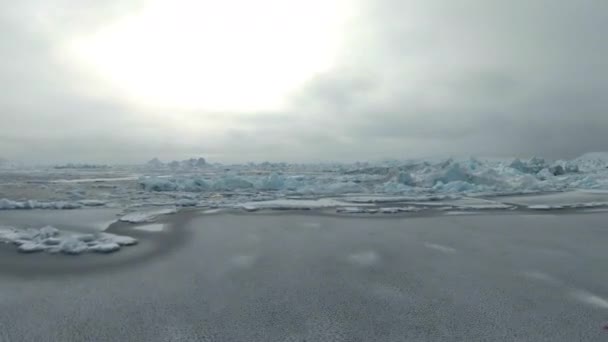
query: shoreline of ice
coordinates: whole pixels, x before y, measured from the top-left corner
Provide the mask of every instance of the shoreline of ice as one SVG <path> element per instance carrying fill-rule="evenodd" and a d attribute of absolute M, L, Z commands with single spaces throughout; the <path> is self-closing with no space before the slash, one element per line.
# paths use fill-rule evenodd
<path fill-rule="evenodd" d="M 34 228 L 29 228 L 23 229 L 12 227 L 6 227 L 0 226 L 0 242 L 16 245 L 19 252 L 24 253 L 46 252 L 51 253 L 60 253 L 72 255 L 78 255 L 86 252 L 107 253 L 115 252 L 126 246 L 131 246 L 138 243 L 137 239 L 127 236 L 119 235 L 102 232 L 88 233 L 76 233 L 67 231 L 63 231 L 51 226 L 46 226 L 38 229 Z"/>
<path fill-rule="evenodd" d="M 75 210 L 83 208 L 120 208 L 127 211 L 144 210 L 151 208 L 218 208 L 241 208 L 252 211 L 262 209 L 313 209 L 321 207 L 347 207 L 386 203 L 386 208 L 397 202 L 439 202 L 470 198 L 486 198 L 498 203 L 504 202 L 502 198 L 518 195 L 540 195 L 548 193 L 566 193 L 574 191 L 608 191 L 608 154 L 594 153 L 568 161 L 547 161 L 541 158 L 502 160 L 469 159 L 434 161 L 417 161 L 339 164 L 299 164 L 271 163 L 232 165 L 208 164 L 202 160 L 190 160 L 166 164 L 156 160 L 144 166 L 122 166 L 95 168 L 12 170 L 0 176 L 0 210 Z M 570 208 L 586 203 L 572 202 Z M 532 205 L 551 205 L 551 203 L 533 203 Z M 608 202 L 601 199 L 592 202 Z"/>

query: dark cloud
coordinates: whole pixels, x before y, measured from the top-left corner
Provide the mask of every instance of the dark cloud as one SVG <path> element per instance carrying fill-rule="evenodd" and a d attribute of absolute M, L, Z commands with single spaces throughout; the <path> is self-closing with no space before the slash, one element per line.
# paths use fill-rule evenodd
<path fill-rule="evenodd" d="M 362 0 L 336 67 L 322 75 L 317 75 L 294 95 L 286 109 L 267 113 L 208 113 L 136 109 L 113 96 L 111 90 L 99 85 L 98 92 L 84 91 L 82 85 L 90 81 L 76 69 L 57 60 L 54 51 L 60 38 L 92 29 L 141 6 L 143 1 L 120 1 L 52 2 L 29 0 L 18 3 L 0 0 L 0 118 L 0 156 L 23 160 L 94 161 L 139 162 L 154 156 L 169 159 L 201 155 L 225 161 L 267 160 L 350 160 L 454 155 L 517 156 L 541 155 L 557 158 L 568 158 L 592 150 L 608 150 L 608 43 L 603 35 L 608 31 L 608 2 L 600 0 L 552 0 L 524 1 Z"/>
<path fill-rule="evenodd" d="M 473 154 L 498 155 L 523 155 L 540 154 L 552 157 L 571 157 L 589 150 L 607 150 L 608 145 L 604 136 L 608 129 L 608 100 L 602 94 L 608 90 L 608 43 L 602 40 L 600 33 L 608 29 L 608 3 L 600 1 L 527 1 L 493 2 L 472 0 L 455 2 L 439 1 L 397 1 L 386 0 L 372 2 L 359 27 L 363 38 L 355 46 L 371 53 L 358 53 L 360 66 L 354 71 L 370 70 L 364 83 L 350 81 L 359 74 L 349 72 L 332 74 L 308 91 L 310 106 L 334 118 L 333 125 L 340 128 L 340 133 L 364 144 L 383 144 L 378 139 L 400 142 L 402 147 L 418 155 Z M 395 151 L 390 145 L 382 151 Z"/>

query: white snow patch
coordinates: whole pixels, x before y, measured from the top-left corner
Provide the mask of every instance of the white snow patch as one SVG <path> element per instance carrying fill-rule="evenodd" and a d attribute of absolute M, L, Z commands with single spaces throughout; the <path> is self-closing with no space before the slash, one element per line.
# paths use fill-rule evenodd
<path fill-rule="evenodd" d="M 290 209 L 294 210 L 301 209 L 313 209 L 337 207 L 341 207 L 348 206 L 348 203 L 328 198 L 322 198 L 324 199 L 311 200 L 289 199 L 282 199 L 254 202 L 247 202 L 240 205 L 243 209 L 247 210 L 270 209 Z"/>
<path fill-rule="evenodd" d="M 135 176 L 128 176 L 130 177 L 126 177 L 104 178 L 91 178 L 69 179 L 59 179 L 50 181 L 50 183 L 94 183 L 107 182 L 124 181 L 135 180 L 139 177 Z"/>
<path fill-rule="evenodd" d="M 335 211 L 339 213 L 354 214 L 375 214 L 379 212 L 385 214 L 394 214 L 402 212 L 416 212 L 421 210 L 421 208 L 413 207 L 394 207 L 376 208 L 354 207 L 338 207 Z"/>
<path fill-rule="evenodd" d="M 592 213 L 599 213 L 608 212 L 608 208 L 598 208 L 594 209 L 590 209 L 584 210 L 585 212 Z"/>
<path fill-rule="evenodd" d="M 301 226 L 308 228 L 315 228 L 317 229 L 322 227 L 320 226 L 322 226 L 320 222 L 305 222 L 301 223 Z"/>
<path fill-rule="evenodd" d="M 117 220 L 112 220 L 110 221 L 101 222 L 97 223 L 94 223 L 93 226 L 96 230 L 103 231 L 107 230 L 113 223 L 117 222 Z"/>
<path fill-rule="evenodd" d="M 526 271 L 521 273 L 523 276 L 530 279 L 537 280 L 556 285 L 561 283 L 560 281 L 553 277 L 545 273 L 538 271 Z"/>
<path fill-rule="evenodd" d="M 572 208 L 598 207 L 608 205 L 608 194 L 606 191 L 590 190 L 577 190 L 573 191 L 557 192 L 544 194 L 521 196 L 512 196 L 502 197 L 501 200 L 507 203 L 511 203 L 522 206 L 531 206 L 538 205 L 553 206 Z M 608 179 L 608 174 L 606 174 L 606 178 Z"/>
<path fill-rule="evenodd" d="M 45 246 L 41 244 L 37 243 L 29 242 L 25 242 L 18 247 L 18 251 L 24 253 L 30 253 L 42 251 L 45 249 Z"/>
<path fill-rule="evenodd" d="M 529 205 L 527 209 L 538 210 L 547 210 L 570 209 L 576 209 L 593 208 L 597 208 L 608 207 L 608 202 L 590 202 L 588 203 L 575 203 L 559 205 L 540 204 L 536 205 Z"/>
<path fill-rule="evenodd" d="M 456 216 L 461 215 L 477 215 L 481 214 L 481 212 L 473 211 L 447 211 L 443 213 L 445 214 L 444 215 Z"/>
<path fill-rule="evenodd" d="M 127 246 L 136 244 L 137 240 L 131 237 L 105 233 L 84 234 L 61 231 L 51 226 L 47 226 L 39 229 L 20 229 L 12 227 L 0 227 L 0 242 L 3 242 L 17 245 L 18 252 L 28 253 L 44 251 L 51 253 L 60 253 L 77 255 L 86 252 L 112 252 L 120 249 L 120 246 Z"/>
<path fill-rule="evenodd" d="M 156 210 L 154 211 L 136 212 L 125 215 L 120 218 L 120 221 L 132 223 L 154 222 L 159 216 L 173 214 L 177 213 L 177 208 L 168 208 L 166 209 Z"/>
<path fill-rule="evenodd" d="M 143 231 L 150 232 L 160 232 L 164 230 L 165 226 L 165 224 L 149 224 L 147 225 L 137 226 L 132 229 Z"/>
<path fill-rule="evenodd" d="M 456 252 L 456 249 L 443 245 L 431 243 L 425 243 L 424 246 L 430 249 L 438 250 L 439 251 L 447 254 L 451 254 Z"/>
<path fill-rule="evenodd" d="M 403 212 L 417 212 L 422 210 L 421 208 L 410 206 L 406 207 L 391 207 L 381 208 L 378 210 L 382 213 L 387 214 L 393 214 Z"/>
<path fill-rule="evenodd" d="M 572 292 L 572 296 L 582 302 L 596 307 L 604 309 L 608 309 L 608 301 L 605 299 L 598 296 L 587 291 L 581 290 L 576 290 Z"/>
<path fill-rule="evenodd" d="M 452 199 L 452 196 L 434 196 L 422 195 L 420 196 L 359 196 L 345 197 L 344 200 L 348 202 L 355 203 L 384 203 L 407 202 L 433 201 L 441 200 Z"/>
<path fill-rule="evenodd" d="M 203 214 L 214 214 L 219 213 L 223 210 L 215 208 L 217 209 L 210 209 L 202 211 Z"/>
<path fill-rule="evenodd" d="M 96 245 L 92 246 L 89 247 L 89 250 L 93 252 L 102 253 L 111 253 L 119 250 L 121 246 L 117 243 L 113 242 L 108 242 L 106 243 L 100 243 Z"/>
<path fill-rule="evenodd" d="M 349 261 L 359 266 L 367 267 L 372 266 L 378 263 L 379 259 L 380 259 L 377 253 L 373 251 L 364 251 L 366 252 L 361 252 L 352 254 L 348 256 Z"/>
<path fill-rule="evenodd" d="M 35 200 L 19 201 L 15 201 L 4 198 L 0 200 L 0 210 L 23 209 L 77 209 L 82 207 L 82 205 L 78 203 L 69 202 L 65 201 L 41 202 Z"/>
<path fill-rule="evenodd" d="M 67 254 L 72 254 L 76 255 L 85 252 L 89 248 L 88 244 L 80 240 L 73 236 L 67 236 L 63 240 L 58 247 L 57 251 L 63 252 Z"/>
<path fill-rule="evenodd" d="M 505 204 L 497 203 L 493 204 L 487 204 L 471 205 L 455 206 L 456 209 L 463 210 L 503 210 L 515 208 L 513 206 Z"/>
<path fill-rule="evenodd" d="M 541 204 L 537 205 L 532 205 L 528 206 L 528 209 L 535 210 L 546 210 L 563 209 L 564 207 L 560 205 L 548 205 Z"/>
<path fill-rule="evenodd" d="M 453 207 L 458 210 L 502 210 L 515 208 L 511 205 L 507 204 L 497 201 L 478 198 L 464 197 L 463 198 L 433 203 L 426 203 L 426 205 L 431 206 L 441 206 L 448 205 Z"/>
<path fill-rule="evenodd" d="M 336 212 L 340 213 L 355 214 L 362 213 L 366 213 L 366 209 L 365 208 L 353 207 L 340 207 L 336 209 Z"/>

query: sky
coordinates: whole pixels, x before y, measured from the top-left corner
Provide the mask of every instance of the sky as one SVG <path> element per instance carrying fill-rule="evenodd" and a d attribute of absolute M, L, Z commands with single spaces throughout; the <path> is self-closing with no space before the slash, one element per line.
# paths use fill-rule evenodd
<path fill-rule="evenodd" d="M 608 2 L 604 0 L 495 0 L 231 0 L 221 1 L 199 0 L 0 0 L 0 158 L 25 162 L 75 162 L 140 163 L 155 157 L 165 160 L 201 157 L 220 162 L 275 161 L 300 162 L 373 160 L 457 156 L 572 158 L 589 151 L 608 151 Z"/>

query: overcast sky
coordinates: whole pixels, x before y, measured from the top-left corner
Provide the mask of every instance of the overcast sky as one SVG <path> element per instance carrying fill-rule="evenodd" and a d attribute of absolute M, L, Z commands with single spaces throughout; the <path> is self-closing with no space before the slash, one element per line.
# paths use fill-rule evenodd
<path fill-rule="evenodd" d="M 608 0 L 353 0 L 330 6 L 331 1 L 281 1 L 297 8 L 272 11 L 279 2 L 257 0 L 226 0 L 231 7 L 216 9 L 213 1 L 206 7 L 186 1 L 136 0 L 0 0 L 0 157 L 22 161 L 49 162 L 143 162 L 155 156 L 165 160 L 204 156 L 213 161 L 342 161 L 445 156 L 545 156 L 551 158 L 570 158 L 588 151 L 608 151 Z M 89 46 L 82 57 L 72 46 Z M 151 15 L 153 6 L 164 9 Z M 185 6 L 183 11 L 166 7 Z M 267 25 L 256 32 L 256 25 Z"/>

